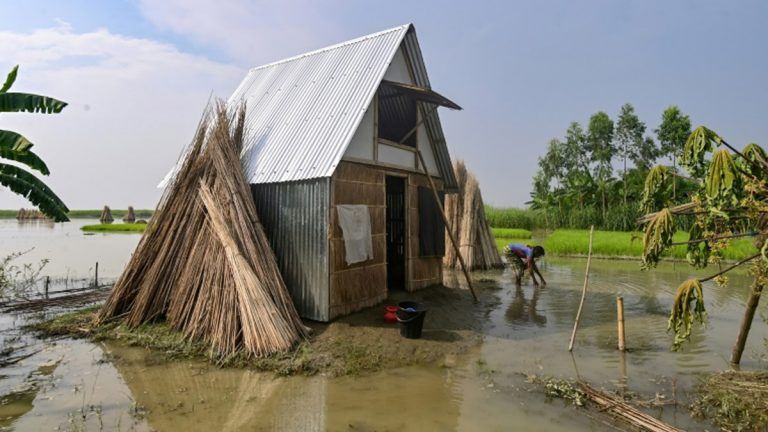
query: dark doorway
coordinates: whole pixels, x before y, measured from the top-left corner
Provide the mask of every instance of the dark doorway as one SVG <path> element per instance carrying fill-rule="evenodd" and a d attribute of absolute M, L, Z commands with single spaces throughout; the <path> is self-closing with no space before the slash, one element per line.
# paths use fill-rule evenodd
<path fill-rule="evenodd" d="M 387 260 L 387 284 L 389 290 L 405 288 L 405 254 L 406 248 L 405 185 L 405 178 L 390 176 L 386 176 L 386 230 L 387 238 L 386 242 Z"/>

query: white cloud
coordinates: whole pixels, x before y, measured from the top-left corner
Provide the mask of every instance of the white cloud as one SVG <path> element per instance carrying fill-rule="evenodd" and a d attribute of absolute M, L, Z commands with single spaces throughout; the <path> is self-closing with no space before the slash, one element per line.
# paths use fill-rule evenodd
<path fill-rule="evenodd" d="M 341 41 L 345 36 L 329 12 L 338 6 L 336 1 L 312 1 L 288 0 L 275 2 L 239 0 L 212 2 L 208 0 L 139 0 L 140 9 L 147 19 L 159 28 L 182 35 L 202 44 L 222 49 L 243 66 L 252 67 Z"/>
<path fill-rule="evenodd" d="M 14 90 L 50 95 L 70 103 L 60 115 L 17 113 L 0 115 L 0 128 L 18 131 L 36 143 L 36 151 L 48 164 L 53 174 L 44 179 L 71 208 L 95 207 L 105 204 L 123 208 L 129 205 L 152 208 L 159 195 L 156 185 L 175 161 L 182 147 L 190 140 L 209 95 L 228 96 L 245 74 L 244 69 L 182 52 L 172 45 L 150 40 L 121 36 L 104 29 L 78 34 L 69 25 L 60 23 L 57 27 L 25 33 L 0 32 L 0 73 L 9 70 L 13 64 L 21 64 Z M 15 208 L 29 204 L 0 187 L 0 208 Z"/>

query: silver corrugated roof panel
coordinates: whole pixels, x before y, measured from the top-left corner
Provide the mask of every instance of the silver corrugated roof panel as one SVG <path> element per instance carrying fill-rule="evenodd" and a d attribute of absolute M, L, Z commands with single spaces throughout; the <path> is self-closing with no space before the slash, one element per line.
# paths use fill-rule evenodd
<path fill-rule="evenodd" d="M 230 98 L 228 103 L 235 104 L 245 100 L 247 105 L 246 142 L 242 156 L 247 177 L 253 184 L 272 183 L 301 180 L 331 176 L 342 157 L 397 50 L 405 40 L 404 48 L 411 59 L 418 85 L 430 87 L 412 24 L 408 24 L 252 69 Z M 425 123 L 433 145 L 439 169 L 448 189 L 456 186 L 453 172 L 437 114 L 433 113 Z"/>

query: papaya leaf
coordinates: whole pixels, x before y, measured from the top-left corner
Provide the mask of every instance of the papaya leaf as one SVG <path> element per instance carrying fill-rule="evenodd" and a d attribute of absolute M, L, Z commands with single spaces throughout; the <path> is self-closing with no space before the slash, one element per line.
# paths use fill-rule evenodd
<path fill-rule="evenodd" d="M 714 152 L 707 174 L 705 181 L 705 192 L 712 205 L 716 207 L 720 205 L 728 206 L 737 204 L 741 186 L 741 175 L 738 171 L 737 167 L 729 151 L 723 148 Z"/>
<path fill-rule="evenodd" d="M 14 151 L 23 151 L 27 150 L 33 146 L 31 142 L 21 135 L 15 132 L 11 131 L 4 130 L 0 130 L 0 148 L 4 148 L 10 149 Z"/>
<path fill-rule="evenodd" d="M 663 252 L 670 247 L 675 230 L 675 226 L 673 216 L 670 210 L 665 208 L 654 215 L 646 228 L 643 238 L 643 252 L 641 268 L 646 269 L 655 267 L 660 259 Z"/>
<path fill-rule="evenodd" d="M 19 66 L 17 64 L 9 73 L 7 76 L 6 80 L 2 87 L 0 89 L 0 93 L 6 93 L 10 88 L 12 86 L 16 79 L 18 74 L 18 70 Z"/>
<path fill-rule="evenodd" d="M 703 126 L 699 126 L 691 134 L 688 138 L 684 146 L 680 161 L 681 166 L 687 169 L 690 174 L 694 177 L 699 177 L 704 171 L 705 160 L 706 154 L 712 151 L 713 147 L 713 142 L 720 143 L 721 139 L 715 132 Z"/>
<path fill-rule="evenodd" d="M 744 147 L 742 154 L 747 161 L 739 160 L 742 169 L 751 175 L 760 179 L 765 179 L 768 177 L 768 156 L 762 147 L 754 143 L 751 143 Z M 767 169 L 760 169 L 760 167 L 766 167 Z"/>
<path fill-rule="evenodd" d="M 52 218 L 57 222 L 68 221 L 67 212 L 69 211 L 67 207 L 51 189 L 32 174 L 19 167 L 6 164 L 0 164 L 0 184 L 7 187 L 12 191 L 28 200 L 47 216 Z"/>
<path fill-rule="evenodd" d="M 21 163 L 33 169 L 38 171 L 44 175 L 49 175 L 50 171 L 44 161 L 38 156 L 30 150 L 19 151 L 15 151 L 12 149 L 8 149 L 0 146 L 0 157 L 9 160 Z"/>
<path fill-rule="evenodd" d="M 67 103 L 50 97 L 24 93 L 0 93 L 0 112 L 19 112 L 44 113 L 48 114 L 53 113 L 59 113 L 63 108 L 67 106 Z"/>
<path fill-rule="evenodd" d="M 668 171 L 667 167 L 661 165 L 657 165 L 651 169 L 646 177 L 643 190 L 640 204 L 642 211 L 647 213 L 655 210 L 655 206 L 654 206 L 656 199 L 660 193 Z"/>
<path fill-rule="evenodd" d="M 684 281 L 677 289 L 668 323 L 668 331 L 672 330 L 675 334 L 673 345 L 673 350 L 678 350 L 682 343 L 690 339 L 692 327 L 694 320 L 703 324 L 706 319 L 706 312 L 703 297 L 703 289 L 701 281 L 695 278 Z M 691 310 L 691 302 L 694 302 L 694 306 Z"/>

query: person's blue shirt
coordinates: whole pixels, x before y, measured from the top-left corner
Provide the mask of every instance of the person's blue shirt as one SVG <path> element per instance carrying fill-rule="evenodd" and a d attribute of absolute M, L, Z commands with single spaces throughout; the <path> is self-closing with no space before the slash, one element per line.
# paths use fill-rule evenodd
<path fill-rule="evenodd" d="M 529 247 L 524 244 L 509 244 L 507 247 L 509 251 L 513 253 L 517 256 L 522 259 L 533 259 L 533 248 Z"/>

